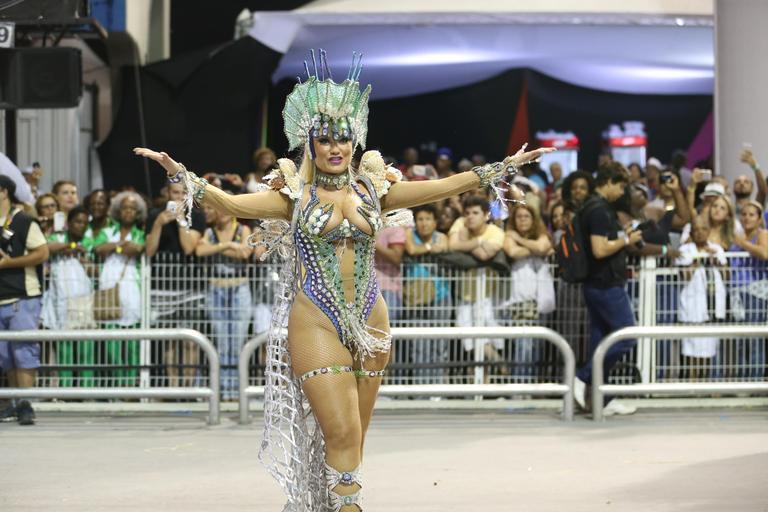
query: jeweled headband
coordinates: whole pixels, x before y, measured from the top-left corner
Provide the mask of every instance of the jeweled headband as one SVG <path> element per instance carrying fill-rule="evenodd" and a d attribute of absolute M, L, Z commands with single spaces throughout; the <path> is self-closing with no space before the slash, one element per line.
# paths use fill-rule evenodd
<path fill-rule="evenodd" d="M 306 60 L 304 63 L 307 79 L 301 83 L 301 78 L 287 98 L 283 111 L 284 129 L 291 150 L 308 143 L 312 137 L 330 136 L 336 140 L 347 137 L 352 139 L 353 147 L 360 146 L 365 149 L 367 132 L 368 100 L 371 89 L 370 84 L 361 92 L 358 80 L 362 69 L 362 54 L 353 53 L 352 65 L 345 80 L 339 84 L 333 81 L 325 50 L 319 52 L 320 67 L 315 59 L 315 51 L 311 50 L 312 62 L 312 71 Z"/>

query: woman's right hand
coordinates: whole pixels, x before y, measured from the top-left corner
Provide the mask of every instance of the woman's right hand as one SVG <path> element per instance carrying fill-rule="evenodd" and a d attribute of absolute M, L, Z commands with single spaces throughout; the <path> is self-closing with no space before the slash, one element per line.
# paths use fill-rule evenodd
<path fill-rule="evenodd" d="M 167 172 L 168 176 L 172 176 L 176 175 L 180 168 L 180 164 L 174 160 L 165 152 L 158 152 L 145 148 L 138 147 L 133 149 L 134 154 L 151 159 L 159 163 Z"/>

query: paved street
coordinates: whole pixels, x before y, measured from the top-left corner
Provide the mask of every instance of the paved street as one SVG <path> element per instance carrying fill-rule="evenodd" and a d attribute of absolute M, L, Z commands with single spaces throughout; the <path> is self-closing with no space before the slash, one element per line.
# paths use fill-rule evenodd
<path fill-rule="evenodd" d="M 507 412 L 457 412 L 377 411 L 369 436 L 365 467 L 365 511 L 473 511 L 484 510 L 542 512 L 647 511 L 662 512 L 767 512 L 768 507 L 768 410 L 646 411 L 629 418 L 612 418 L 597 427 L 583 416 L 571 424 L 562 423 L 551 411 Z M 260 437 L 260 417 L 249 427 L 236 425 L 233 414 L 225 414 L 221 425 L 208 428 L 197 414 L 133 414 L 110 416 L 41 412 L 34 428 L 0 423 L 0 510 L 4 512 L 54 511 L 58 512 L 129 511 L 280 512 L 283 502 L 281 492 L 256 460 Z"/>

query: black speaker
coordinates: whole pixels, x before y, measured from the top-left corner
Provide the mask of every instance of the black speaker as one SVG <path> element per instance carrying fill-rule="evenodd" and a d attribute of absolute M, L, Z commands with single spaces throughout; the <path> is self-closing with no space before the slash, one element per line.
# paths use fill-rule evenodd
<path fill-rule="evenodd" d="M 61 47 L 53 48 L 19 48 L 0 51 L 0 108 L 28 109 L 39 108 L 69 108 L 78 106 L 82 93 L 82 61 L 80 49 Z"/>

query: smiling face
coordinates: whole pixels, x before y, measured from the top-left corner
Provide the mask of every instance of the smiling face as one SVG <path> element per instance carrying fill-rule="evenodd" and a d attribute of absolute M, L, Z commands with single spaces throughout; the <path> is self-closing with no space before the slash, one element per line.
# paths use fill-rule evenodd
<path fill-rule="evenodd" d="M 109 199 L 105 192 L 97 192 L 89 197 L 88 206 L 89 210 L 94 219 L 100 220 L 107 216 L 109 205 Z"/>
<path fill-rule="evenodd" d="M 315 164 L 318 170 L 325 173 L 332 174 L 340 174 L 348 171 L 351 161 L 353 150 L 351 138 L 340 137 L 338 141 L 329 136 L 321 136 L 312 139 L 315 158 Z"/>

